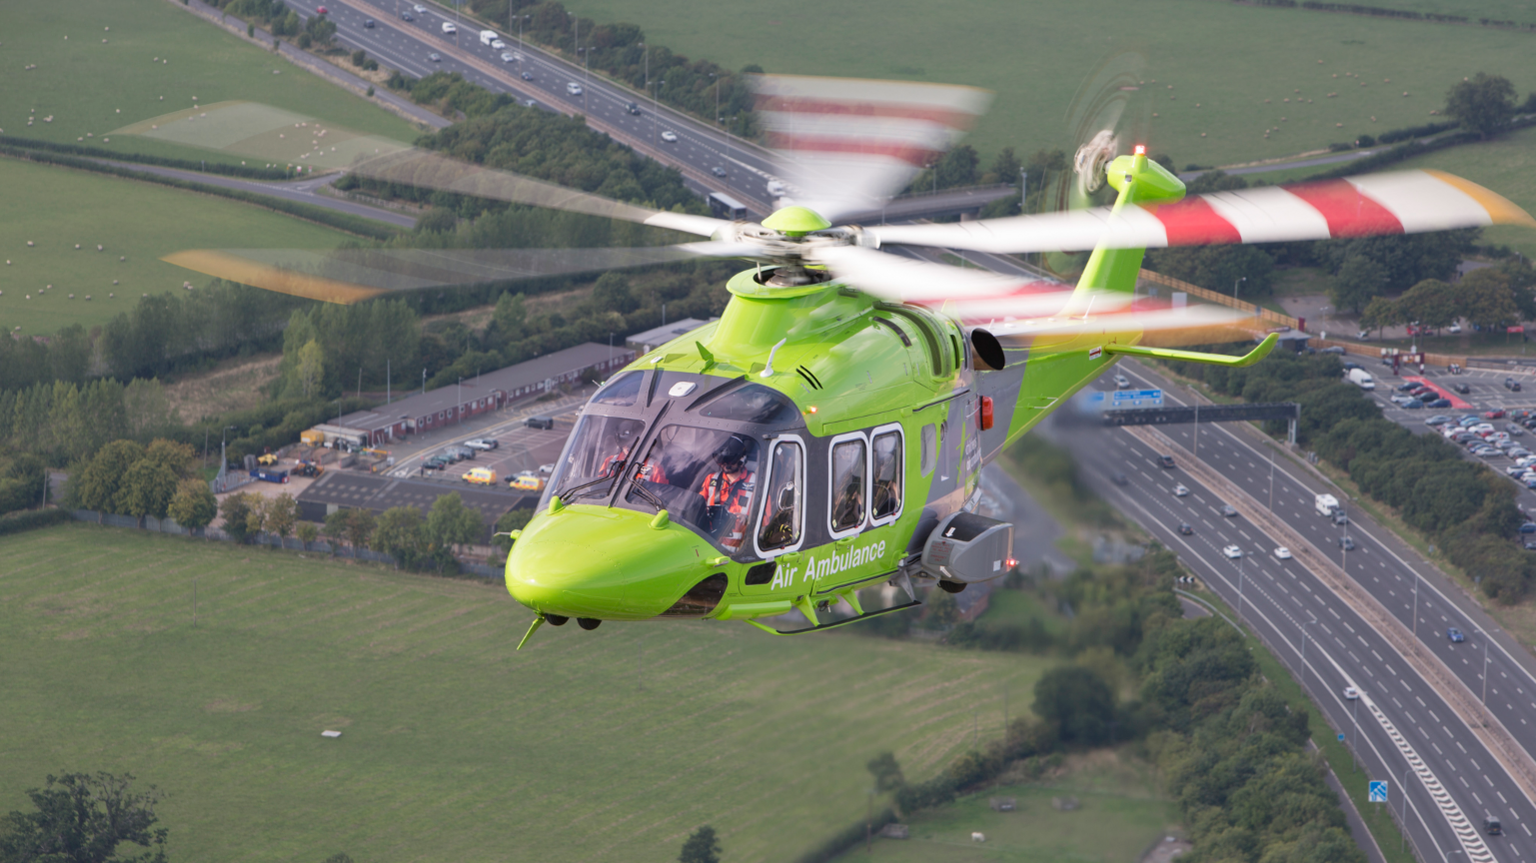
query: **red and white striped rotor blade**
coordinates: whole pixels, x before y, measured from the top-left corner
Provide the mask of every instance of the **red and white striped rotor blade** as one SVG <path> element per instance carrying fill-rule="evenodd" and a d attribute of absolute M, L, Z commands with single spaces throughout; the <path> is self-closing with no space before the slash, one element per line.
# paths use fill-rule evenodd
<path fill-rule="evenodd" d="M 1193 196 L 1172 204 L 1130 205 L 1117 210 L 1102 208 L 939 225 L 881 226 L 864 229 L 883 245 L 893 243 L 1004 253 L 1093 249 L 1101 243 L 1110 248 L 1151 248 L 1237 243 L 1256 243 L 1413 233 L 1504 224 L 1536 225 L 1529 214 L 1498 194 L 1469 181 L 1440 171 L 1414 170 L 1279 187 L 1265 187 Z"/>

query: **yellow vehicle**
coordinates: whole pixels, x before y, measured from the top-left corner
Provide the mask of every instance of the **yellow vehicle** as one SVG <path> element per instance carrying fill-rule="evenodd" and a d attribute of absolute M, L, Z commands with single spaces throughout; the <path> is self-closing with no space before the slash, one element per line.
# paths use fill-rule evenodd
<path fill-rule="evenodd" d="M 277 464 L 279 460 L 277 455 L 270 453 L 265 453 L 258 457 L 258 464 L 265 466 L 269 466 Z"/>
<path fill-rule="evenodd" d="M 326 437 L 324 432 L 312 429 L 301 432 L 300 438 L 302 443 L 311 447 L 315 447 L 323 445 Z"/>
<path fill-rule="evenodd" d="M 477 467 L 471 469 L 464 474 L 462 478 L 465 481 L 472 484 L 491 485 L 497 481 L 497 474 L 493 469 L 484 467 Z"/>
<path fill-rule="evenodd" d="M 543 490 L 545 485 L 545 480 L 538 476 L 530 474 L 521 474 L 511 480 L 509 486 L 511 489 L 516 490 L 539 492 Z"/>

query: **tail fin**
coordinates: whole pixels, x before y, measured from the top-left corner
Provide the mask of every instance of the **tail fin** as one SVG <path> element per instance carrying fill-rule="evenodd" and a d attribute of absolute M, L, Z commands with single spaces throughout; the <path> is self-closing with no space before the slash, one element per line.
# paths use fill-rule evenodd
<path fill-rule="evenodd" d="M 1185 187 L 1183 182 L 1161 165 L 1147 158 L 1142 147 L 1138 146 L 1135 155 L 1116 157 L 1106 169 L 1106 179 L 1119 193 L 1112 212 L 1116 216 L 1128 205 L 1147 203 L 1170 203 L 1183 199 Z M 1104 290 L 1133 293 L 1146 249 L 1107 249 L 1101 246 L 1094 250 L 1078 282 L 1077 292 L 1081 294 L 1091 291 Z"/>

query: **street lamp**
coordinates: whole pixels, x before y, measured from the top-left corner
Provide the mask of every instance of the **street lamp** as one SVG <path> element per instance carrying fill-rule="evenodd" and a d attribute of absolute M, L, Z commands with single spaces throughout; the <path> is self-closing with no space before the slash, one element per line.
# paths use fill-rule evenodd
<path fill-rule="evenodd" d="M 1234 304 L 1237 300 L 1238 287 L 1240 283 L 1246 281 L 1248 277 L 1240 277 L 1234 281 L 1233 300 L 1234 298 Z"/>
<path fill-rule="evenodd" d="M 458 420 L 458 424 L 462 427 L 462 415 L 463 411 L 462 392 L 462 376 L 459 376 L 456 392 L 456 398 L 457 402 L 455 410 Z"/>
<path fill-rule="evenodd" d="M 716 115 L 715 120 L 718 125 L 721 121 L 719 107 L 719 82 L 717 73 L 709 73 L 713 83 L 712 85 L 715 91 L 716 99 Z"/>

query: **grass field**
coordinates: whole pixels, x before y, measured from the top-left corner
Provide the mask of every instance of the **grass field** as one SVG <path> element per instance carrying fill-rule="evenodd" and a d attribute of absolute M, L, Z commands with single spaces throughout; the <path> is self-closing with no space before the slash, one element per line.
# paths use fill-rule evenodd
<path fill-rule="evenodd" d="M 51 333 L 76 322 L 91 328 L 132 307 L 142 294 L 179 290 L 184 281 L 205 285 L 207 277 L 158 260 L 170 252 L 195 248 L 261 247 L 272 248 L 332 248 L 352 237 L 339 231 L 247 204 L 136 181 L 0 157 L 0 187 L 13 205 L 0 209 L 0 254 L 7 263 L 0 272 L 0 328 L 29 334 Z"/>
<path fill-rule="evenodd" d="M 1069 760 L 1070 773 L 1047 781 L 999 787 L 959 800 L 953 805 L 917 815 L 910 822 L 910 838 L 906 841 L 877 839 L 869 856 L 861 846 L 838 859 L 946 863 L 950 861 L 1030 861 L 1034 863 L 1133 863 L 1150 844 L 1167 834 L 1178 818 L 1175 808 L 1154 793 L 1149 764 L 1120 758 L 1114 751 L 1100 751 Z M 1012 812 L 994 812 L 988 798 L 1014 796 L 1018 808 Z M 1068 812 L 1053 808 L 1052 797 L 1076 796 L 1081 807 Z M 970 839 L 971 832 L 982 832 L 987 840 L 980 845 Z"/>
<path fill-rule="evenodd" d="M 163 0 L 74 0 L 68 3 L 21 3 L 8 7 L 0 63 L 7 71 L 7 86 L 0 89 L 0 128 L 10 135 L 72 144 L 81 137 L 94 146 L 196 159 L 229 159 L 220 154 L 128 136 L 104 140 L 112 130 L 167 113 L 226 100 L 256 101 L 323 118 L 338 125 L 409 141 L 418 133 L 403 120 Z"/>
<path fill-rule="evenodd" d="M 1157 113 L 1146 140 L 1152 151 L 1171 154 L 1178 163 L 1227 164 L 1284 156 L 1379 131 L 1428 122 L 1452 83 L 1481 70 L 1511 78 L 1522 98 L 1536 83 L 1529 59 L 1536 43 L 1533 34 L 1197 0 L 1175 0 L 1132 6 L 1113 0 L 1058 0 L 1025 4 L 996 0 L 938 6 L 921 0 L 889 0 L 874 14 L 853 14 L 845 7 L 805 0 L 756 7 L 695 0 L 661 4 L 624 0 L 571 0 L 566 7 L 600 21 L 636 21 L 651 39 L 689 57 L 708 58 L 733 69 L 757 63 L 769 72 L 918 80 L 980 86 L 996 92 L 996 103 L 968 140 L 988 158 L 1006 145 L 1026 154 L 1042 147 L 1071 147 L 1066 118 L 1074 93 L 1105 56 L 1131 50 L 1146 57 L 1145 86 L 1136 96 L 1150 98 L 1148 113 Z M 1486 3 L 1457 3 L 1454 11 L 1536 21 L 1525 0 L 1492 0 Z"/>
<path fill-rule="evenodd" d="M 340 850 L 366 861 L 659 860 L 672 859 L 686 834 L 704 822 L 717 827 L 732 861 L 787 860 L 864 815 L 867 759 L 888 748 L 914 780 L 928 778 L 970 743 L 974 709 L 984 738 L 1000 732 L 1004 691 L 1012 692 L 1014 717 L 1048 661 L 844 635 L 775 639 L 744 625 L 692 622 L 541 631 L 524 652 L 512 651 L 530 616 L 497 586 L 405 575 L 308 556 L 74 524 L 8 537 L 0 584 L 0 688 L 7 696 L 0 720 L 0 812 L 24 807 L 23 790 L 62 770 L 130 771 L 169 792 L 159 811 L 171 832 L 173 860 L 267 861 L 320 860 Z M 343 731 L 341 739 L 321 739 L 325 728 Z"/>

